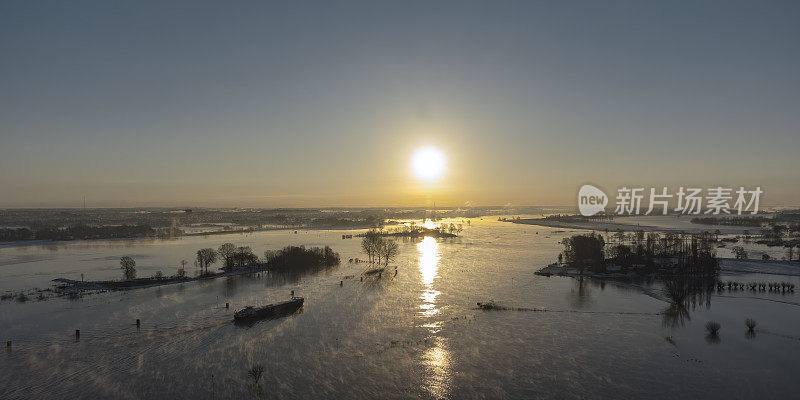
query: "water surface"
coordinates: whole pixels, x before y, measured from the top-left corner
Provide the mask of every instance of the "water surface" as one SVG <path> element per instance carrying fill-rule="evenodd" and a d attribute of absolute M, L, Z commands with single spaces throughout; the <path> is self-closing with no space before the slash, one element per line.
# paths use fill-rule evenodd
<path fill-rule="evenodd" d="M 341 239 L 341 235 L 357 231 L 277 231 L 153 241 L 81 242 L 0 248 L 0 291 L 47 286 L 53 277 L 103 279 L 120 277 L 117 261 L 123 254 L 135 257 L 140 277 L 160 271 L 172 275 L 182 259 L 192 260 L 195 250 L 228 242 L 251 246 L 257 253 L 291 244 L 329 245 L 342 255 L 342 265 L 311 275 L 263 274 L 88 296 L 74 301 L 63 299 L 24 303 L 0 302 L 0 337 L 14 341 L 0 365 L 0 397 L 5 398 L 410 398 L 716 398 L 791 397 L 800 387 L 795 375 L 800 366 L 800 300 L 794 295 L 766 293 L 724 293 L 690 306 L 685 319 L 667 324 L 662 313 L 667 307 L 657 282 L 626 284 L 533 275 L 534 271 L 553 261 L 561 249 L 557 241 L 577 231 L 473 219 L 458 239 L 401 240 L 396 274 L 359 279 L 366 265 L 346 262 L 361 255 L 358 239 Z M 240 328 L 232 323 L 233 309 L 287 299 L 291 290 L 307 299 L 299 314 Z M 722 279 L 749 281 L 798 281 L 796 276 L 750 274 L 746 271 L 727 274 Z M 548 309 L 544 312 L 476 310 L 475 303 L 492 299 L 508 306 Z M 719 340 L 708 339 L 703 325 L 711 319 L 722 323 Z M 257 388 L 245 372 L 257 362 L 266 368 Z M 747 335 L 743 320 L 751 316 L 760 323 L 755 337 Z M 75 341 L 74 329 L 81 329 L 80 339 Z"/>

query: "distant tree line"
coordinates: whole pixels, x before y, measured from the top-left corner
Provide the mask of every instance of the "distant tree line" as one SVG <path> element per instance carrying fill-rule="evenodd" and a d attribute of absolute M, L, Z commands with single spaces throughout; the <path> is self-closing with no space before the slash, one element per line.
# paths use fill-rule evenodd
<path fill-rule="evenodd" d="M 87 225 L 77 225 L 73 226 L 62 227 L 50 226 L 36 227 L 32 229 L 26 228 L 15 228 L 17 229 L 6 228 L 0 229 L 0 241 L 50 240 L 55 241 L 62 241 L 80 239 L 99 239 L 122 238 L 151 237 L 168 237 L 182 234 L 183 231 L 166 228 L 155 229 L 148 225 L 91 226 Z"/>
<path fill-rule="evenodd" d="M 384 218 L 377 215 L 369 215 L 362 218 L 350 218 L 334 217 L 312 218 L 307 224 L 307 226 L 314 227 L 378 227 L 384 225 Z"/>
<path fill-rule="evenodd" d="M 34 236 L 34 232 L 29 229 L 25 228 L 2 228 L 0 231 L 0 241 L 17 241 L 32 240 Z"/>
<path fill-rule="evenodd" d="M 760 216 L 731 216 L 729 217 L 700 217 L 692 218 L 691 222 L 696 224 L 711 225 L 740 226 L 747 226 L 758 227 L 771 221 L 773 219 Z"/>
<path fill-rule="evenodd" d="M 613 220 L 614 216 L 613 214 L 606 214 L 605 212 L 601 212 L 592 216 L 585 216 L 577 214 L 556 214 L 545 216 L 544 219 L 548 221 L 564 222 L 571 223 L 594 221 Z"/>
<path fill-rule="evenodd" d="M 463 225 L 451 223 L 450 224 L 444 223 L 437 227 L 433 228 L 427 228 L 412 222 L 409 224 L 391 228 L 385 230 L 381 229 L 381 230 L 372 229 L 366 233 L 357 235 L 360 237 L 364 237 L 368 235 L 375 234 L 382 236 L 413 237 L 422 237 L 426 236 L 437 237 L 457 237 L 463 229 Z"/>
<path fill-rule="evenodd" d="M 387 213 L 384 209 L 362 209 L 340 210 L 306 209 L 221 209 L 205 208 L 187 209 L 165 208 L 140 208 L 135 209 L 38 209 L 0 210 L 0 226 L 64 226 L 87 225 L 93 226 L 136 225 L 147 225 L 155 227 L 185 226 L 195 224 L 209 224 L 228 223 L 241 226 L 259 227 L 265 225 L 284 227 L 323 226 L 377 226 L 379 222 L 384 220 Z"/>

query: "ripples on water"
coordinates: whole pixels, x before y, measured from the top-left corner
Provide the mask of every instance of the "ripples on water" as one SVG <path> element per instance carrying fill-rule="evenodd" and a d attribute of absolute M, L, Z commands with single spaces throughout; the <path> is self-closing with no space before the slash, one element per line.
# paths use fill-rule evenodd
<path fill-rule="evenodd" d="M 0 398 L 455 398 L 745 398 L 766 394 L 789 397 L 800 388 L 794 376 L 800 365 L 800 314 L 796 305 L 714 295 L 710 302 L 687 303 L 681 311 L 681 323 L 668 324 L 663 312 L 668 305 L 647 282 L 640 286 L 532 275 L 535 270 L 552 261 L 561 249 L 557 241 L 575 232 L 554 233 L 548 228 L 475 220 L 459 239 L 402 240 L 397 272 L 359 279 L 365 264 L 347 264 L 310 275 L 261 274 L 91 296 L 75 301 L 60 299 L 22 304 L 7 301 L 0 304 L 0 336 L 14 341 L 0 366 Z M 360 256 L 358 239 L 341 240 L 342 231 L 290 231 L 190 238 L 166 242 L 78 243 L 44 247 L 0 248 L 0 277 L 4 290 L 46 285 L 53 276 L 78 277 L 82 272 L 90 279 L 118 277 L 117 258 L 135 253 L 142 277 L 163 269 L 166 274 L 200 247 L 215 247 L 225 241 L 250 246 L 258 252 L 291 244 L 331 245 L 345 260 Z M 232 324 L 233 309 L 287 299 L 291 290 L 307 298 L 302 313 L 243 327 Z M 474 303 L 491 299 L 512 307 L 543 308 L 561 312 L 477 311 Z M 711 318 L 723 324 L 719 342 L 706 342 L 703 326 Z M 256 362 L 266 367 L 257 389 L 245 372 Z M 742 320 L 755 317 L 762 331 L 748 337 Z M 81 329 L 80 341 L 74 339 L 74 329 Z M 745 282 L 753 276 L 737 276 Z"/>

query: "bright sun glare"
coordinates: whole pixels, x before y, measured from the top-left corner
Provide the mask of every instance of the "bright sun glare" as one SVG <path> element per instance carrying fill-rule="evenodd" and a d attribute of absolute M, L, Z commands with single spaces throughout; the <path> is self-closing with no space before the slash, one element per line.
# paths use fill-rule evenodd
<path fill-rule="evenodd" d="M 431 147 L 427 147 L 419 150 L 413 156 L 412 164 L 415 175 L 420 179 L 426 181 L 434 181 L 438 179 L 443 175 L 445 167 L 445 159 L 443 154 L 438 149 Z"/>

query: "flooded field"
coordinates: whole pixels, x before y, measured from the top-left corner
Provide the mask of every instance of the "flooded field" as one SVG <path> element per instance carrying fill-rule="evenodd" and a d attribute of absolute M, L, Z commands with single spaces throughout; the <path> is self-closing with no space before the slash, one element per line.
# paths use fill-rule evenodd
<path fill-rule="evenodd" d="M 800 294 L 739 291 L 714 292 L 691 304 L 679 319 L 669 319 L 664 312 L 669 306 L 658 282 L 623 283 L 536 276 L 532 272 L 554 261 L 562 247 L 558 242 L 578 230 L 506 223 L 490 219 L 472 219 L 459 238 L 401 240 L 396 273 L 360 278 L 367 265 L 347 262 L 350 258 L 361 257 L 359 240 L 341 238 L 361 231 L 325 230 L 276 231 L 155 241 L 100 241 L 0 247 L 0 292 L 49 287 L 52 278 L 97 280 L 121 277 L 118 258 L 129 255 L 136 260 L 139 276 L 174 273 L 184 258 L 191 273 L 195 250 L 228 242 L 251 247 L 258 254 L 288 245 L 330 246 L 342 256 L 342 265 L 315 274 L 301 275 L 266 273 L 120 292 L 96 294 L 73 300 L 62 298 L 21 303 L 11 299 L 0 303 L 0 339 L 13 341 L 0 362 L 0 398 L 340 398 L 709 398 L 792 397 L 800 388 L 796 375 L 800 365 Z M 292 290 L 306 301 L 300 313 L 243 327 L 233 324 L 233 310 L 288 299 Z M 759 273 L 762 264 L 725 260 L 722 281 L 800 283 L 796 270 L 782 265 L 768 265 L 770 274 Z M 489 300 L 508 306 L 545 311 L 489 311 L 476 309 L 476 302 Z M 257 387 L 246 372 L 255 364 L 264 365 L 264 374 Z M 704 327 L 711 320 L 721 323 L 719 338 L 709 338 Z M 748 334 L 743 320 L 752 318 L 759 322 L 754 334 Z M 723 248 L 719 256 L 730 257 Z"/>

